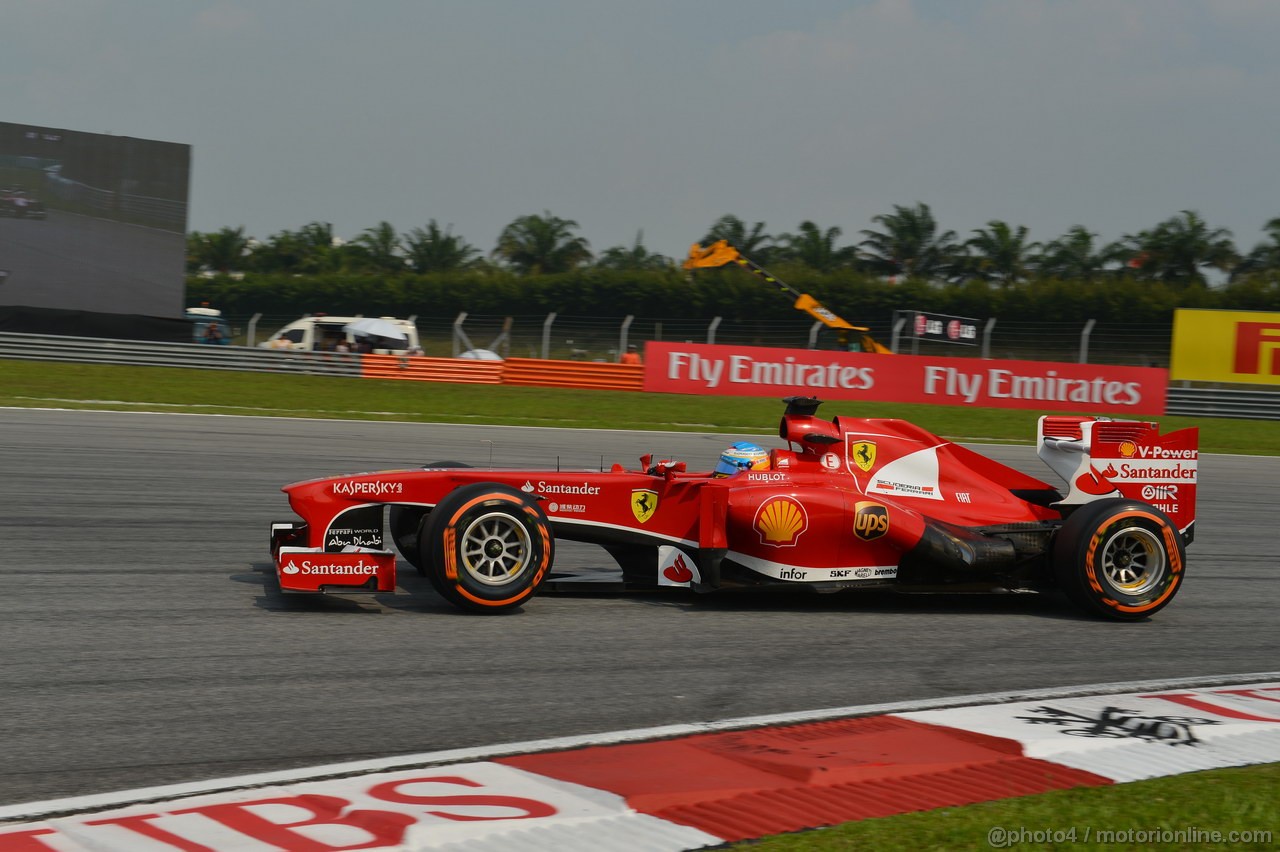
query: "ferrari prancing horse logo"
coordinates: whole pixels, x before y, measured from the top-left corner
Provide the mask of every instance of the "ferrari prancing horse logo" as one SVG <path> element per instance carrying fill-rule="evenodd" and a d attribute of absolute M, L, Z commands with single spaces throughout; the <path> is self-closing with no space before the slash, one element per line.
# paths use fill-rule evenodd
<path fill-rule="evenodd" d="M 869 472 L 875 463 L 877 451 L 875 442 L 869 441 L 859 441 L 851 445 L 849 449 L 850 457 L 857 466 L 865 472 Z"/>
<path fill-rule="evenodd" d="M 642 524 L 648 521 L 656 510 L 658 503 L 658 495 L 655 491 L 644 489 L 636 489 L 631 492 L 631 509 L 638 522 Z"/>

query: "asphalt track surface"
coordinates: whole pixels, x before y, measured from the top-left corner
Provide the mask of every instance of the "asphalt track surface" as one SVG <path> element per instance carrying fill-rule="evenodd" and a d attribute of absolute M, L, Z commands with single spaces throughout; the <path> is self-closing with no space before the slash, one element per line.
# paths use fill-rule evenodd
<path fill-rule="evenodd" d="M 279 485 L 304 478 L 449 460 L 494 466 L 591 468 L 653 452 L 709 468 L 726 439 L 720 436 L 252 418 L 0 409 L 0 537 L 0 805 L 410 753 L 727 718 L 995 691 L 1275 670 L 1280 644 L 1276 503 L 1280 458 L 1203 456 L 1196 540 L 1189 552 L 1189 577 L 1176 601 L 1148 622 L 1117 624 L 1083 617 L 1058 598 L 1045 596 L 735 595 L 699 597 L 687 592 L 540 596 L 519 612 L 491 617 L 458 614 L 412 571 L 402 572 L 399 594 L 355 598 L 284 597 L 278 592 L 267 551 L 268 523 L 292 516 Z M 1053 481 L 1029 447 L 986 447 L 991 456 Z M 566 546 L 564 561 L 592 562 L 595 549 Z"/>

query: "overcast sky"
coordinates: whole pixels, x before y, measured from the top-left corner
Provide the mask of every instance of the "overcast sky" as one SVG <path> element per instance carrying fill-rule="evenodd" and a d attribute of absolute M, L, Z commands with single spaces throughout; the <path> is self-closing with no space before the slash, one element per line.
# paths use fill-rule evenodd
<path fill-rule="evenodd" d="M 1261 241 L 1264 222 L 1280 215 L 1280 2 L 1273 0 L 482 0 L 0 0 L 0 120 L 185 143 L 194 147 L 189 228 L 203 232 L 238 225 L 259 238 L 321 220 L 348 239 L 386 219 L 402 233 L 434 219 L 488 253 L 502 228 L 518 216 L 546 211 L 577 222 L 594 251 L 632 243 L 641 230 L 648 249 L 679 258 L 723 213 L 765 223 L 769 234 L 793 233 L 802 220 L 841 228 L 846 245 L 896 205 L 930 204 L 940 224 L 966 238 L 993 218 L 1030 227 L 1032 240 L 1050 240 L 1081 223 L 1110 241 L 1190 209 L 1231 232 L 1242 251 Z"/>

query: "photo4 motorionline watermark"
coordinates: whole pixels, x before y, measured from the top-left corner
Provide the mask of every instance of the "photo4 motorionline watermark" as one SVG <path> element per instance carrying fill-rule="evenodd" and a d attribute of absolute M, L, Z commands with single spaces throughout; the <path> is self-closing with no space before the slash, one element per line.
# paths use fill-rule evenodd
<path fill-rule="evenodd" d="M 1273 833 L 1269 830 L 1240 830 L 1224 831 L 1193 826 L 1175 828 L 1171 827 L 1107 829 L 1088 826 L 1047 829 L 1040 829 L 1023 826 L 994 826 L 987 832 L 987 841 L 990 847 L 1001 849 L 1021 844 L 1073 843 L 1124 844 L 1267 843 L 1272 841 Z"/>

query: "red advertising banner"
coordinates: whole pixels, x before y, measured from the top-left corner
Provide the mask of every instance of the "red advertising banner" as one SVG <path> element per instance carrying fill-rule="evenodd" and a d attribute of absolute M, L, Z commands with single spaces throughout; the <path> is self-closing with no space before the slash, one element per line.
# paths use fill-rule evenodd
<path fill-rule="evenodd" d="M 1029 409 L 1064 412 L 1163 415 L 1169 374 L 1165 369 L 1032 361 L 1006 361 L 701 344 L 650 342 L 646 344 L 644 390 L 650 392 L 735 396 L 767 396 L 812 395 L 828 400 L 854 400 Z"/>

